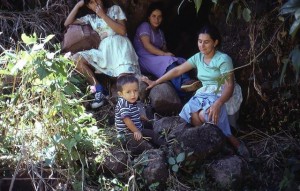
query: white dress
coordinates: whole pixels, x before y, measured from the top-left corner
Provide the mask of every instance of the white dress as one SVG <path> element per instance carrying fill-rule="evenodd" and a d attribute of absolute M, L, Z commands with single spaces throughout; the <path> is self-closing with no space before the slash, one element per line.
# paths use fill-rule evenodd
<path fill-rule="evenodd" d="M 103 19 L 99 17 L 94 14 L 90 14 L 85 16 L 78 19 L 79 21 L 90 24 L 95 31 L 99 34 L 101 41 L 99 45 L 98 49 L 94 49 L 78 52 L 82 56 L 98 71 L 105 74 L 110 76 L 115 77 L 122 73 L 131 73 L 140 74 L 140 70 L 137 56 L 131 42 L 128 37 L 119 35 L 114 32 L 107 24 Z M 107 14 L 111 19 L 116 20 L 126 20 L 126 16 L 120 7 L 115 5 L 107 9 Z"/>

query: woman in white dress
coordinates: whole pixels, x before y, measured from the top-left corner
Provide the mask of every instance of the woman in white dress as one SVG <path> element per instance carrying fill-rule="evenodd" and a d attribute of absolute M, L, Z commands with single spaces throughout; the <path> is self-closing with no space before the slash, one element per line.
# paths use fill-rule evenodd
<path fill-rule="evenodd" d="M 89 23 L 95 31 L 99 34 L 101 41 L 98 48 L 79 52 L 72 56 L 76 63 L 76 68 L 78 72 L 84 75 L 91 86 L 91 92 L 95 94 L 95 99 L 91 106 L 93 108 L 97 108 L 103 105 L 104 97 L 103 87 L 99 82 L 95 76 L 95 71 L 98 71 L 112 77 L 117 77 L 123 73 L 134 73 L 139 75 L 140 71 L 138 62 L 138 58 L 130 41 L 127 37 L 127 33 L 125 23 L 126 17 L 120 6 L 116 5 L 109 7 L 109 3 L 108 0 L 82 0 L 77 3 L 68 16 L 64 24 L 66 26 L 76 23 Z M 76 20 L 76 15 L 82 6 L 86 6 L 90 9 L 96 13 L 94 14 L 89 14 L 77 19 Z"/>

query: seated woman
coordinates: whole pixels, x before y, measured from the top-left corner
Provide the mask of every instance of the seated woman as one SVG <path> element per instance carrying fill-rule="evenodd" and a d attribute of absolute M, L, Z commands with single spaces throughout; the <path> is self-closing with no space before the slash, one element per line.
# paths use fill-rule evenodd
<path fill-rule="evenodd" d="M 89 23 L 92 27 L 99 35 L 101 40 L 98 49 L 94 49 L 78 52 L 73 57 L 76 63 L 76 68 L 78 72 L 84 75 L 91 86 L 91 92 L 95 94 L 95 99 L 91 106 L 94 108 L 100 107 L 104 102 L 103 86 L 99 82 L 95 76 L 94 71 L 96 70 L 109 76 L 116 77 L 123 73 L 131 73 L 140 74 L 140 71 L 138 62 L 138 58 L 130 41 L 127 37 L 127 33 L 125 24 L 126 16 L 120 7 L 116 5 L 110 6 L 110 2 L 107 0 L 80 0 L 71 11 L 63 25 L 67 26 L 74 23 Z M 78 19 L 76 19 L 76 15 L 82 6 L 86 6 L 90 9 L 96 13 L 94 14 L 89 14 Z"/>
<path fill-rule="evenodd" d="M 149 7 L 146 14 L 147 21 L 139 25 L 136 32 L 133 43 L 137 54 L 139 58 L 139 62 L 141 69 L 142 73 L 147 74 L 153 75 L 158 78 L 165 74 L 168 71 L 185 61 L 185 59 L 176 57 L 170 52 L 169 53 L 167 49 L 165 37 L 163 32 L 160 28 L 162 22 L 163 16 L 163 9 L 161 3 L 152 3 Z M 194 91 L 200 86 L 200 82 L 195 80 L 191 80 L 188 74 L 185 73 L 175 78 L 171 79 L 172 84 L 174 85 L 175 89 L 180 97 L 185 96 L 184 91 Z"/>
<path fill-rule="evenodd" d="M 208 122 L 217 125 L 235 148 L 240 155 L 248 159 L 249 155 L 248 150 L 242 142 L 232 135 L 228 118 L 228 115 L 232 115 L 239 111 L 242 100 L 242 96 L 240 86 L 234 82 L 234 77 L 232 59 L 226 54 L 216 49 L 221 44 L 221 37 L 217 28 L 211 25 L 207 25 L 200 29 L 198 37 L 198 44 L 199 52 L 190 58 L 184 63 L 174 68 L 155 81 L 152 81 L 147 78 L 143 77 L 142 80 L 149 84 L 148 88 L 151 88 L 156 85 L 171 79 L 195 68 L 197 69 L 197 77 L 202 82 L 203 86 L 197 90 L 195 95 L 185 104 L 179 116 L 187 122 L 194 126 L 198 126 Z"/>

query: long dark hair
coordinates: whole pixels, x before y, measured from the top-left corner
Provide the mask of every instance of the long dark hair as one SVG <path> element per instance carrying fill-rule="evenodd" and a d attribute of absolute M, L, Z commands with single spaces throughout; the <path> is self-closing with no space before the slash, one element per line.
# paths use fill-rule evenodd
<path fill-rule="evenodd" d="M 162 16 L 164 19 L 164 7 L 163 3 L 159 2 L 153 2 L 155 3 L 151 3 L 148 8 L 145 16 L 145 20 L 148 21 L 149 16 L 151 15 L 154 10 L 160 10 L 162 12 Z"/>
<path fill-rule="evenodd" d="M 210 36 L 214 41 L 218 40 L 218 42 L 219 42 L 217 46 L 220 46 L 221 45 L 221 41 L 222 41 L 220 33 L 217 27 L 211 24 L 207 24 L 205 25 L 199 30 L 198 35 L 199 36 L 201 34 L 206 34 L 210 35 Z"/>
<path fill-rule="evenodd" d="M 115 4 L 111 1 L 109 0 L 102 0 L 103 5 L 105 9 L 106 9 L 112 6 L 113 5 Z M 90 2 L 92 0 L 84 0 L 84 4 L 87 6 Z"/>

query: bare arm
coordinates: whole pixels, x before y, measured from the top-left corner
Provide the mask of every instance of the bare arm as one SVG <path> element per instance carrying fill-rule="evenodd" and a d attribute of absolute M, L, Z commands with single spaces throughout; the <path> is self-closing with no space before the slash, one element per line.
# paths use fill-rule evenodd
<path fill-rule="evenodd" d="M 137 140 L 137 141 L 141 139 L 142 137 L 142 135 L 138 128 L 136 127 L 132 120 L 128 117 L 124 118 L 123 120 L 128 129 L 130 129 L 131 132 L 133 132 L 135 140 Z"/>
<path fill-rule="evenodd" d="M 233 72 L 232 72 L 228 74 L 228 77 L 225 82 L 224 87 L 224 88 L 221 95 L 219 99 L 217 99 L 211 107 L 207 110 L 208 114 L 208 118 L 213 121 L 213 123 L 217 124 L 219 118 L 219 114 L 221 110 L 222 105 L 230 99 L 233 93 L 234 87 L 234 77 Z"/>
<path fill-rule="evenodd" d="M 189 63 L 187 61 L 182 64 L 172 69 L 166 73 L 158 79 L 156 81 L 152 81 L 145 77 L 142 77 L 142 81 L 146 82 L 149 86 L 146 88 L 149 89 L 153 87 L 158 84 L 165 82 L 181 75 L 193 69 L 193 66 Z"/>
<path fill-rule="evenodd" d="M 77 3 L 69 14 L 64 23 L 65 28 L 66 27 L 71 24 L 74 23 L 80 23 L 79 21 L 75 21 L 76 15 L 78 12 L 80 8 L 84 6 L 84 1 L 82 0 Z"/>
<path fill-rule="evenodd" d="M 142 35 L 140 38 L 141 41 L 145 49 L 149 52 L 156 55 L 163 56 L 167 55 L 171 56 L 175 56 L 172 53 L 163 51 L 164 49 L 163 50 L 159 49 L 154 46 L 153 45 L 150 41 L 150 40 L 149 36 L 145 35 Z M 164 48 L 166 48 L 165 46 Z"/>
<path fill-rule="evenodd" d="M 94 6 L 96 7 L 91 8 L 96 14 L 98 16 L 102 18 L 108 25 L 110 27 L 118 34 L 124 36 L 125 36 L 127 32 L 125 22 L 125 20 L 114 20 L 109 17 L 105 12 L 102 7 L 98 6 Z"/>

